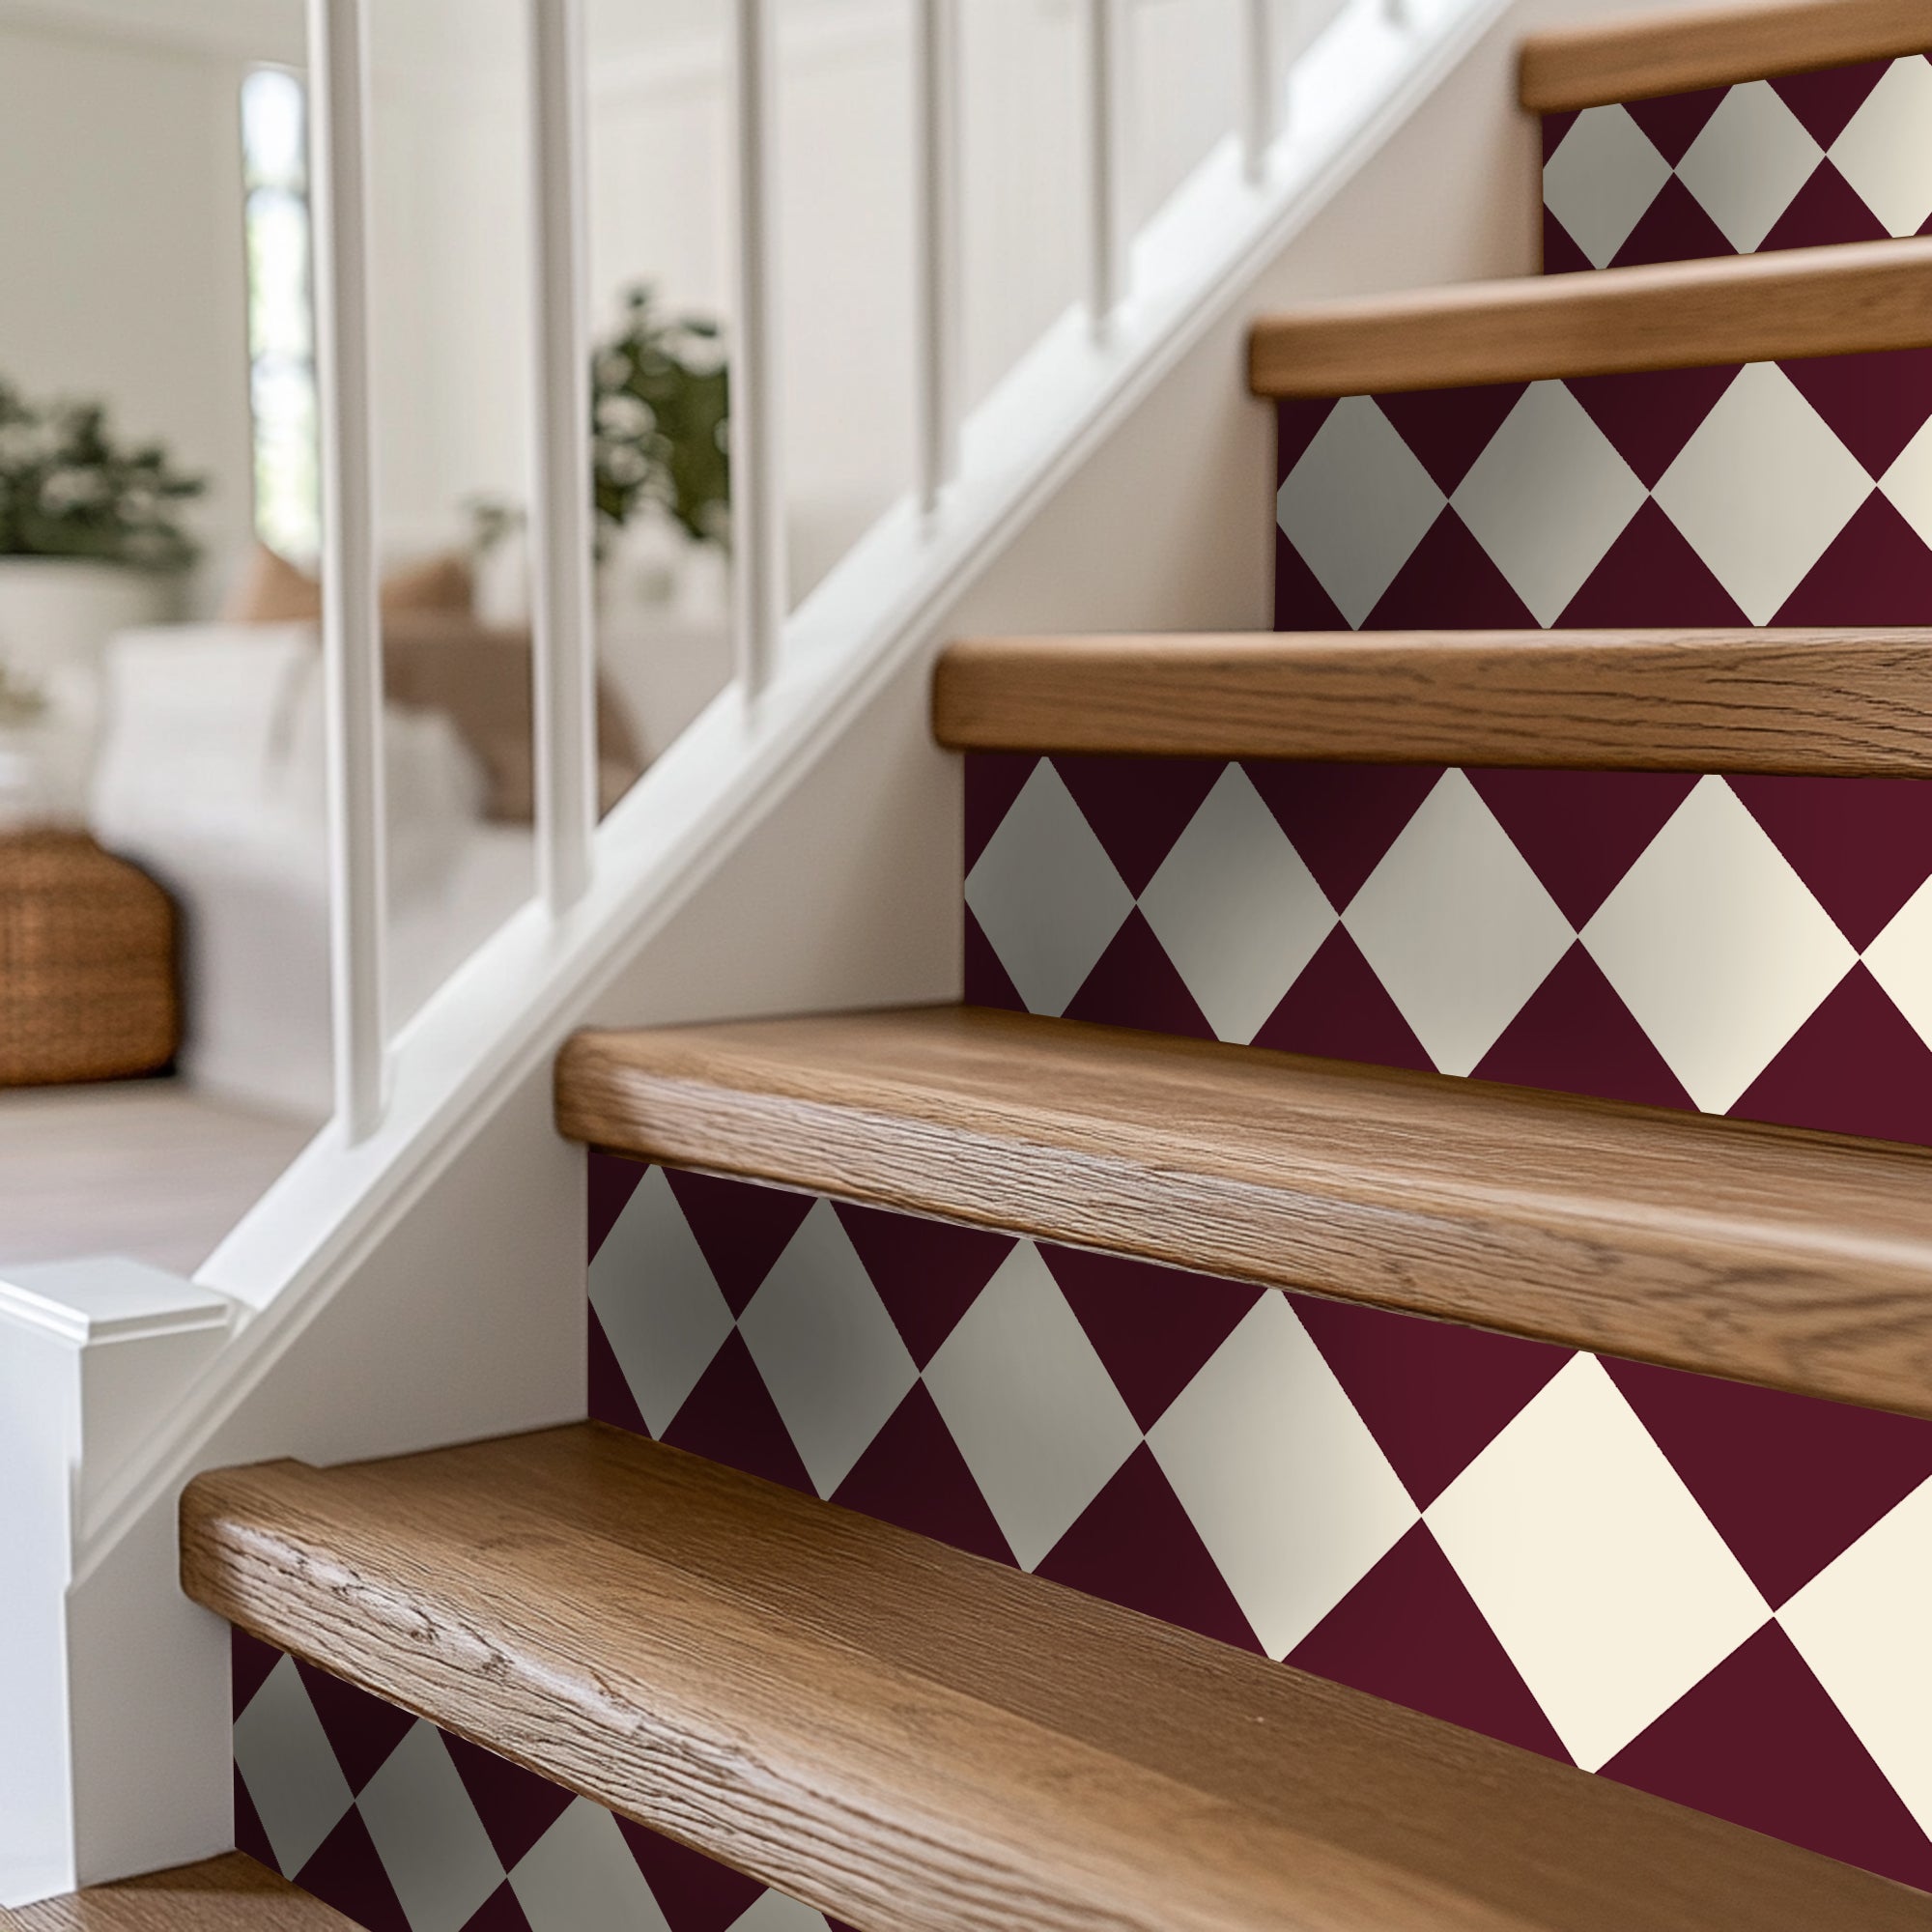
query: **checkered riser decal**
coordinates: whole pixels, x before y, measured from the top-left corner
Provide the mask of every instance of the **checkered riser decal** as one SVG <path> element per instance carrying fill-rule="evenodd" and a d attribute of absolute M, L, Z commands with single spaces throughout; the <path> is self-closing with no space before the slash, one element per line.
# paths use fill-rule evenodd
<path fill-rule="evenodd" d="M 591 1156 L 592 1414 L 609 1422 L 1901 1880 L 1932 1887 L 1932 1424 L 716 1178 Z"/>
<path fill-rule="evenodd" d="M 1932 234 L 1932 55 L 1915 55 L 1544 117 L 1544 267 L 1563 271 Z"/>
<path fill-rule="evenodd" d="M 850 1932 L 824 1916 L 308 1665 L 236 1633 L 234 1661 L 237 1845 L 370 1932 Z"/>

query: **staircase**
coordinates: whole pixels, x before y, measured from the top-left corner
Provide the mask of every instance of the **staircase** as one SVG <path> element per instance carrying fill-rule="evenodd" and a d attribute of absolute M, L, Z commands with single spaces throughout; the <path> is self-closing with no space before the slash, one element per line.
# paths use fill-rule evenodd
<path fill-rule="evenodd" d="M 1545 116 L 1546 254 L 1548 278 L 1315 308 L 1256 326 L 1252 385 L 1279 409 L 1277 636 L 978 639 L 941 659 L 933 724 L 965 762 L 965 1006 L 578 1037 L 557 1063 L 557 1122 L 589 1151 L 588 1423 L 334 1471 L 275 1463 L 201 1477 L 183 1505 L 185 1587 L 234 1626 L 237 1844 L 369 1932 L 978 1932 L 1923 1927 L 1932 1898 L 1932 37 L 1922 7 L 1844 1 L 1539 42 L 1524 52 L 1523 102 Z"/>

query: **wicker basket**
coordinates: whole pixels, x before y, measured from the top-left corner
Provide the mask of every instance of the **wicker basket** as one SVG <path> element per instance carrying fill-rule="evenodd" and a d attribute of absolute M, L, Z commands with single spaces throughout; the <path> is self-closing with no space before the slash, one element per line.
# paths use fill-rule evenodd
<path fill-rule="evenodd" d="M 180 1039 L 174 908 L 164 892 L 137 868 L 111 857 L 82 834 L 37 832 L 0 838 L 0 1088 L 129 1077 L 161 1069 L 174 1058 Z"/>

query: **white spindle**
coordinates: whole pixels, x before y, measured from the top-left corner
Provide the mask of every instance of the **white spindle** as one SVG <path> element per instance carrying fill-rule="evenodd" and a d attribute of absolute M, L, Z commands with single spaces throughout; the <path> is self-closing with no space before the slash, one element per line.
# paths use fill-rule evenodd
<path fill-rule="evenodd" d="M 1095 334 L 1103 337 L 1127 292 L 1129 252 L 1124 214 L 1124 171 L 1122 164 L 1122 98 L 1125 79 L 1125 41 L 1122 0 L 1086 0 L 1085 16 L 1089 165 L 1089 306 Z"/>
<path fill-rule="evenodd" d="M 747 698 L 756 699 L 775 668 L 787 603 L 783 497 L 780 469 L 774 321 L 776 313 L 775 178 L 777 67 L 775 31 L 769 0 L 736 0 L 734 77 L 737 207 L 735 331 L 731 351 L 729 410 L 736 648 L 740 679 Z"/>
<path fill-rule="evenodd" d="M 918 261 L 916 370 L 920 502 L 929 514 L 959 469 L 959 428 L 961 191 L 960 53 L 957 0 L 915 0 L 914 32 L 916 234 Z"/>
<path fill-rule="evenodd" d="M 541 891 L 552 911 L 560 915 L 581 897 L 591 881 L 597 816 L 596 650 L 591 545 L 590 379 L 588 370 L 585 100 L 582 0 L 529 0 L 535 289 L 535 448 L 533 686 L 536 839 Z"/>
<path fill-rule="evenodd" d="M 337 1112 L 352 1142 L 366 1139 L 380 1123 L 384 1102 L 386 1037 L 384 998 L 386 905 L 382 662 L 372 451 L 366 157 L 367 90 L 364 0 L 309 0 L 310 178 L 321 434 L 324 632 L 329 827 L 333 1044 Z"/>
<path fill-rule="evenodd" d="M 1390 25 L 1399 29 L 1405 29 L 1412 24 L 1412 9 L 1409 0 L 1382 0 L 1384 14 Z"/>
<path fill-rule="evenodd" d="M 1243 111 L 1242 131 L 1244 173 L 1251 184 L 1260 185 L 1265 178 L 1268 156 L 1281 130 L 1279 54 L 1277 0 L 1243 0 Z"/>

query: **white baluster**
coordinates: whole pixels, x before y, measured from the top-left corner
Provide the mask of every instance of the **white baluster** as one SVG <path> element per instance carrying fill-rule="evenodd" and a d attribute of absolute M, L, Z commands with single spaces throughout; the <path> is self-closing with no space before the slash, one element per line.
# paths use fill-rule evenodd
<path fill-rule="evenodd" d="M 737 167 L 736 313 L 730 371 L 731 505 L 737 665 L 746 697 L 755 700 L 775 671 L 787 603 L 783 492 L 779 458 L 780 428 L 777 398 L 775 185 L 777 64 L 774 23 L 767 0 L 737 0 L 734 78 Z"/>
<path fill-rule="evenodd" d="M 553 914 L 561 914 L 582 896 L 592 877 L 597 815 L 596 634 L 592 566 L 589 331 L 587 326 L 587 173 L 584 126 L 586 98 L 582 0 L 529 0 L 535 356 L 535 501 L 532 519 L 535 831 L 540 890 Z"/>
<path fill-rule="evenodd" d="M 1259 185 L 1265 179 L 1268 156 L 1281 130 L 1278 12 L 1278 0 L 1243 0 L 1242 141 L 1244 173 L 1251 184 Z"/>
<path fill-rule="evenodd" d="M 324 639 L 328 799 L 333 1051 L 337 1114 L 353 1143 L 366 1139 L 381 1122 L 385 1098 L 384 957 L 386 911 L 382 658 L 372 451 L 366 157 L 367 86 L 363 0 L 309 0 L 310 167 L 322 484 Z"/>
<path fill-rule="evenodd" d="M 919 500 L 927 514 L 936 509 L 942 491 L 958 475 L 959 448 L 961 333 L 961 195 L 960 43 L 957 0 L 914 0 L 914 157 L 916 208 L 917 291 L 916 392 Z"/>
<path fill-rule="evenodd" d="M 1085 53 L 1088 108 L 1090 260 L 1089 306 L 1095 336 L 1105 338 L 1116 311 L 1129 291 L 1129 241 L 1124 214 L 1124 170 L 1122 163 L 1125 48 L 1122 0 L 1085 0 Z"/>

